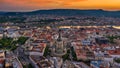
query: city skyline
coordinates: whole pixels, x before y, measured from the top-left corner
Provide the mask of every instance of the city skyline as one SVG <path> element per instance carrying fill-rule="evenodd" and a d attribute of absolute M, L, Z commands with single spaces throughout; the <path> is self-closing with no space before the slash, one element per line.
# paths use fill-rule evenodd
<path fill-rule="evenodd" d="M 100 9 L 112 11 L 120 10 L 120 4 L 119 6 L 120 0 L 59 0 L 61 1 L 57 0 L 1 0 L 0 3 L 0 11 L 31 11 L 36 10 L 51 9 Z"/>

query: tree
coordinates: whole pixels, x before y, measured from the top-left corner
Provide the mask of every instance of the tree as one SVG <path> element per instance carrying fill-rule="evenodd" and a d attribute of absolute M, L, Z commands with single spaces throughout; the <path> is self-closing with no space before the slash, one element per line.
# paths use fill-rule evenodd
<path fill-rule="evenodd" d="M 71 47 L 72 57 L 73 55 L 73 60 L 77 60 L 77 57 L 73 47 Z"/>
<path fill-rule="evenodd" d="M 44 55 L 45 57 L 49 55 L 50 55 L 50 51 L 48 46 L 46 46 L 44 53 L 43 57 Z"/>
<path fill-rule="evenodd" d="M 25 44 L 25 43 L 28 39 L 28 37 L 19 37 L 19 40 L 18 38 L 17 43 L 22 45 Z"/>

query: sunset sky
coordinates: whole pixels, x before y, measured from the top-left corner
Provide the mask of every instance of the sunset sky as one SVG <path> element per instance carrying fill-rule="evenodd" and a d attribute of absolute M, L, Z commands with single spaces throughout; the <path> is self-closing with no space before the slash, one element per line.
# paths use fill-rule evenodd
<path fill-rule="evenodd" d="M 29 11 L 43 9 L 97 9 L 112 10 L 120 10 L 120 0 L 0 0 L 0 11 Z"/>

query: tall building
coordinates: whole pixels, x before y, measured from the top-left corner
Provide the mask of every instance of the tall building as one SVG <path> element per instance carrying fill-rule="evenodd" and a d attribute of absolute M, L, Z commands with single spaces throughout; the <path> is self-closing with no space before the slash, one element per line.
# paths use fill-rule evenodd
<path fill-rule="evenodd" d="M 7 30 L 4 30 L 3 34 L 3 38 L 6 38 L 8 33 Z"/>
<path fill-rule="evenodd" d="M 67 50 L 66 49 L 66 44 L 65 46 L 62 38 L 61 30 L 59 30 L 58 34 L 59 32 L 59 34 L 58 38 L 55 40 L 53 50 L 52 48 L 53 56 L 60 57 L 61 57 L 66 54 Z"/>
<path fill-rule="evenodd" d="M 66 46 L 64 43 L 64 41 L 62 37 L 61 30 L 58 31 L 59 35 L 55 37 L 54 36 L 54 41 L 52 45 L 52 50 L 51 48 L 52 52 L 53 53 L 51 53 L 53 57 L 54 61 L 54 68 L 61 68 L 61 67 L 63 63 L 63 61 L 62 56 L 66 54 L 67 53 Z"/>

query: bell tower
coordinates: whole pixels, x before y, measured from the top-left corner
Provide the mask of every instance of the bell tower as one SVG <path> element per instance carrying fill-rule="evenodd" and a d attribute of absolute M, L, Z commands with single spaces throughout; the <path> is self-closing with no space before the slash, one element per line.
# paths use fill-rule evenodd
<path fill-rule="evenodd" d="M 59 34 L 57 40 L 55 40 L 55 47 L 53 49 L 53 55 L 59 57 L 61 57 L 66 54 L 67 50 L 66 51 L 66 47 L 63 42 L 62 37 L 61 30 L 58 31 Z"/>

